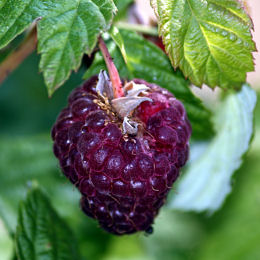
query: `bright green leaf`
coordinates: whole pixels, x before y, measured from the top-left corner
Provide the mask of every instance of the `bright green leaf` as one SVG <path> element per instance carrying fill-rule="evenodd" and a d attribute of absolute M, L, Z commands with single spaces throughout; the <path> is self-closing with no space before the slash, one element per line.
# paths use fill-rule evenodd
<path fill-rule="evenodd" d="M 45 195 L 38 189 L 31 189 L 28 193 L 26 200 L 21 203 L 19 211 L 17 231 L 16 234 L 16 243 L 18 258 L 21 260 L 36 259 L 41 260 L 64 260 L 79 259 L 77 251 L 77 247 L 72 232 L 63 219 L 60 218 Z"/>
<path fill-rule="evenodd" d="M 252 22 L 245 12 L 238 0 L 151 0 L 152 4 L 159 19 L 159 32 L 162 37 L 173 66 L 176 68 L 180 67 L 183 72 L 195 85 L 200 86 L 204 83 L 211 87 L 234 88 L 239 88 L 246 81 L 246 73 L 254 70 L 254 65 L 252 56 L 252 52 L 256 50 L 251 33 L 252 27 Z"/>
<path fill-rule="evenodd" d="M 202 147 L 195 144 L 194 149 L 191 149 L 191 156 L 195 155 L 200 150 L 199 155 L 192 159 L 177 188 L 177 192 L 170 204 L 170 207 L 175 209 L 201 211 L 214 211 L 220 208 L 224 200 L 231 190 L 231 178 L 233 174 L 242 164 L 242 157 L 249 148 L 253 132 L 253 114 L 256 103 L 256 96 L 255 91 L 251 89 L 248 85 L 244 85 L 241 91 L 237 93 L 229 95 L 221 105 L 215 117 L 215 128 L 217 132 L 216 136 L 212 141 Z"/>
<path fill-rule="evenodd" d="M 42 1 L 38 0 L 8 0 L 4 1 L 1 1 L 0 6 L 0 49 L 4 47 L 13 39 L 18 35 L 22 33 L 25 29 L 29 27 L 34 20 L 40 17 L 44 17 L 48 12 L 50 10 L 54 7 L 53 1 L 51 0 Z"/>
<path fill-rule="evenodd" d="M 77 1 L 71 0 L 69 1 L 58 1 L 55 7 L 55 9 L 51 10 L 47 17 L 42 19 L 39 23 L 38 28 L 38 40 L 39 38 L 38 50 L 42 55 L 40 63 L 40 68 L 43 72 L 46 84 L 47 84 L 49 95 L 50 95 L 61 85 L 67 80 L 72 70 L 76 70 L 79 68 L 83 54 L 86 53 L 90 54 L 97 43 L 97 38 L 100 33 L 108 29 L 111 23 L 116 8 L 111 0 L 79 0 Z"/>
<path fill-rule="evenodd" d="M 172 68 L 168 58 L 163 51 L 154 44 L 133 32 L 125 30 L 120 30 L 124 43 L 127 59 L 127 66 L 125 63 L 119 50 L 116 45 L 110 42 L 108 46 L 113 58 L 122 78 L 126 78 L 130 79 L 137 78 L 141 78 L 149 82 L 155 83 L 171 91 L 179 99 L 184 103 L 190 120 L 192 124 L 193 132 L 193 137 L 198 138 L 206 138 L 213 133 L 210 118 L 211 113 L 204 107 L 199 99 L 195 97 L 189 88 L 189 82 L 185 80 L 180 72 L 175 72 Z M 88 78 L 94 74 L 98 74 L 101 69 L 106 69 L 104 61 L 101 55 L 98 53 L 95 58 L 93 65 L 89 68 L 83 78 Z"/>

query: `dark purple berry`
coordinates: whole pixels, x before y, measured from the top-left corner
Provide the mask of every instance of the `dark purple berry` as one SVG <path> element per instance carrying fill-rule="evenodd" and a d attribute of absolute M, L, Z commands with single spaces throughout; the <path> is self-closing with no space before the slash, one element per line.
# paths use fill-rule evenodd
<path fill-rule="evenodd" d="M 137 79 L 133 81 L 137 84 L 145 84 L 149 89 L 145 97 L 149 98 L 132 111 L 130 118 L 139 123 L 138 134 L 125 134 L 123 126 L 123 120 L 111 104 L 101 97 L 96 89 L 99 76 L 94 76 L 80 87 L 73 90 L 69 98 L 69 105 L 60 114 L 52 130 L 52 137 L 54 141 L 54 154 L 59 159 L 61 167 L 65 175 L 82 193 L 81 206 L 86 215 L 97 220 L 102 228 L 111 233 L 119 235 L 134 233 L 138 231 L 145 231 L 147 235 L 153 232 L 152 224 L 160 209 L 165 202 L 169 191 L 179 175 L 179 170 L 186 162 L 188 158 L 191 129 L 184 107 L 172 94 L 156 85 Z"/>

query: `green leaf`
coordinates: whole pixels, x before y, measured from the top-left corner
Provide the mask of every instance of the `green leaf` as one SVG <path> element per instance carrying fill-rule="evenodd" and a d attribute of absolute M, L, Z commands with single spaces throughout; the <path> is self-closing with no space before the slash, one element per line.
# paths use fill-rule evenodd
<path fill-rule="evenodd" d="M 43 72 L 45 81 L 47 85 L 49 94 L 50 95 L 67 80 L 72 70 L 76 70 L 79 68 L 83 54 L 86 53 L 90 54 L 97 43 L 97 38 L 101 32 L 108 30 L 111 24 L 116 8 L 112 0 L 68 0 L 56 1 L 48 0 L 44 1 L 38 0 L 27 0 L 23 1 L 17 0 L 7 0 L 2 6 L 0 10 L 0 48 L 5 47 L 8 43 L 32 24 L 33 21 L 38 20 L 37 24 L 38 32 L 38 50 L 42 55 L 40 63 L 40 68 Z"/>
<path fill-rule="evenodd" d="M 0 49 L 4 47 L 12 40 L 18 35 L 22 33 L 25 29 L 29 27 L 34 20 L 40 17 L 44 17 L 48 12 L 49 8 L 51 10 L 54 6 L 53 1 L 51 0 L 42 1 L 38 0 L 7 0 L 5 1 L 1 1 L 0 6 Z"/>
<path fill-rule="evenodd" d="M 241 91 L 237 93 L 229 95 L 220 106 L 219 110 L 216 114 L 215 119 L 215 127 L 217 134 L 211 142 L 203 145 L 195 145 L 191 152 L 191 156 L 196 155 L 195 159 L 192 159 L 177 188 L 177 192 L 170 204 L 170 208 L 185 210 L 203 211 L 207 210 L 212 212 L 220 208 L 226 197 L 231 191 L 231 178 L 233 174 L 242 164 L 242 156 L 248 151 L 253 132 L 253 114 L 256 103 L 256 96 L 255 91 L 251 89 L 248 85 L 244 85 Z M 196 156 L 197 152 L 200 156 Z"/>
<path fill-rule="evenodd" d="M 108 46 L 117 67 L 122 78 L 132 79 L 135 78 L 141 78 L 145 80 L 159 85 L 169 90 L 179 99 L 184 103 L 190 120 L 192 124 L 194 138 L 206 138 L 212 135 L 213 132 L 210 120 L 211 113 L 204 107 L 199 99 L 195 97 L 189 88 L 189 82 L 185 80 L 179 71 L 175 72 L 172 67 L 168 58 L 163 51 L 154 44 L 133 32 L 125 30 L 120 30 L 123 39 L 126 52 L 127 62 L 127 66 L 125 63 L 119 50 L 113 42 L 109 42 Z M 98 74 L 101 69 L 106 69 L 106 66 L 101 55 L 98 53 L 95 58 L 93 65 L 87 71 L 83 78 L 88 78 L 94 74 Z"/>
<path fill-rule="evenodd" d="M 120 50 L 125 62 L 126 64 L 127 62 L 127 56 L 126 54 L 124 42 L 120 33 L 117 27 L 114 26 L 110 29 L 109 34 Z"/>
<path fill-rule="evenodd" d="M 28 185 L 31 181 L 36 181 L 41 184 L 52 198 L 59 211 L 60 214 L 68 219 L 75 224 L 78 220 L 80 210 L 78 204 L 80 196 L 78 192 L 72 186 L 60 172 L 58 167 L 58 163 L 52 152 L 52 144 L 50 138 L 46 136 L 36 136 L 34 137 L 24 137 L 0 138 L 0 147 L 1 151 L 0 156 L 0 173 L 1 177 L 0 188 L 0 216 L 4 221 L 10 233 L 14 233 L 17 222 L 17 210 L 19 203 L 19 201 L 25 197 Z"/>
<path fill-rule="evenodd" d="M 238 0 L 151 0 L 156 13 L 159 19 L 159 32 L 162 37 L 173 66 L 175 68 L 180 67 L 186 77 L 188 77 L 195 85 L 200 86 L 204 83 L 211 87 L 232 88 L 239 88 L 246 80 L 246 73 L 254 70 L 254 66 L 252 52 L 256 50 L 255 45 L 252 39 L 251 31 L 253 27 L 252 23 Z"/>
<path fill-rule="evenodd" d="M 114 13 L 116 9 L 111 0 L 77 0 L 79 1 L 71 0 L 69 1 L 59 1 L 53 10 L 49 13 L 47 17 L 42 19 L 38 26 L 38 37 L 39 39 L 38 50 L 42 55 L 40 63 L 40 68 L 43 72 L 46 84 L 47 84 L 49 95 L 52 95 L 55 90 L 67 80 L 72 70 L 77 70 L 80 65 L 82 57 L 85 52 L 89 54 L 91 53 L 97 42 L 97 38 L 100 33 L 101 32 L 109 29 Z"/>
<path fill-rule="evenodd" d="M 16 244 L 18 257 L 20 260 L 37 259 L 52 260 L 79 259 L 77 251 L 77 247 L 72 232 L 63 219 L 60 218 L 45 195 L 38 189 L 33 189 L 28 192 L 26 200 L 21 203 L 19 211 L 17 231 L 16 234 Z"/>

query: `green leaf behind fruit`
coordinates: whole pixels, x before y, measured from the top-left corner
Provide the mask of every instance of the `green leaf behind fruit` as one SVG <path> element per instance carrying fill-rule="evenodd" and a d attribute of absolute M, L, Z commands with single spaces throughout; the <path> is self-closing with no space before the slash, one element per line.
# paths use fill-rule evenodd
<path fill-rule="evenodd" d="M 72 233 L 70 229 L 64 221 L 58 215 L 51 205 L 50 202 L 40 189 L 33 189 L 28 192 L 26 200 L 21 203 L 19 211 L 17 231 L 16 234 L 16 241 L 17 253 L 20 260 L 36 259 L 43 260 L 64 260 L 79 259 L 77 251 L 77 246 Z"/>
<path fill-rule="evenodd" d="M 240 88 L 246 80 L 246 73 L 254 70 L 254 66 L 252 52 L 256 50 L 255 45 L 252 39 L 251 31 L 253 27 L 252 22 L 242 7 L 240 2 L 235 0 L 152 0 L 151 1 L 159 20 L 159 32 L 162 37 L 173 66 L 175 68 L 180 67 L 186 77 L 188 77 L 195 85 L 200 86 L 204 83 L 211 87 L 232 88 Z"/>
<path fill-rule="evenodd" d="M 170 203 L 170 207 L 175 209 L 201 211 L 207 210 L 212 212 L 220 208 L 226 197 L 231 191 L 231 180 L 233 173 L 242 165 L 242 156 L 248 151 L 253 132 L 253 115 L 256 102 L 256 96 L 255 91 L 251 89 L 248 85 L 244 85 L 240 92 L 229 95 L 220 106 L 219 110 L 216 114 L 215 119 L 215 128 L 217 133 L 213 140 L 205 145 L 195 144 L 191 152 L 191 156 L 199 154 L 196 158 L 192 159 L 177 188 L 177 193 Z"/>

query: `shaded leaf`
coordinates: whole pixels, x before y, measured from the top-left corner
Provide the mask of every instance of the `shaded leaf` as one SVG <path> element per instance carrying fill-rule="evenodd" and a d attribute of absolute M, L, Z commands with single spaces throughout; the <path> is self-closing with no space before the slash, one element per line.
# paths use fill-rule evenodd
<path fill-rule="evenodd" d="M 162 37 L 173 66 L 176 68 L 180 67 L 183 72 L 195 85 L 200 86 L 204 83 L 211 87 L 234 88 L 239 88 L 246 80 L 246 73 L 254 70 L 254 66 L 252 52 L 256 50 L 255 45 L 252 39 L 251 31 L 253 26 L 251 21 L 241 6 L 240 2 L 235 0 L 151 0 L 152 4 L 159 19 L 159 32 Z"/>
<path fill-rule="evenodd" d="M 60 218 L 45 195 L 38 189 L 33 189 L 28 192 L 26 200 L 21 203 L 19 211 L 17 231 L 16 234 L 16 241 L 17 253 L 20 260 L 37 259 L 52 260 L 79 259 L 77 251 L 77 247 L 72 232 L 63 219 Z"/>
<path fill-rule="evenodd" d="M 206 138 L 211 135 L 213 132 L 210 120 L 211 113 L 204 107 L 199 99 L 193 95 L 189 87 L 189 82 L 184 79 L 182 74 L 179 71 L 175 72 L 172 68 L 168 58 L 163 51 L 154 44 L 133 32 L 125 30 L 120 30 L 123 39 L 127 57 L 127 63 L 126 65 L 119 50 L 113 42 L 109 42 L 108 46 L 117 67 L 122 78 L 125 79 L 141 78 L 149 82 L 157 84 L 169 90 L 179 99 L 184 103 L 190 120 L 192 124 L 194 138 Z M 88 78 L 94 74 L 98 74 L 101 69 L 106 69 L 105 63 L 101 55 L 98 53 L 93 64 L 86 72 L 83 78 Z"/>
<path fill-rule="evenodd" d="M 229 95 L 221 105 L 215 117 L 215 128 L 217 133 L 213 140 L 202 147 L 195 144 L 194 149 L 191 149 L 191 155 L 196 154 L 200 148 L 199 156 L 190 162 L 187 170 L 181 179 L 176 194 L 170 204 L 170 207 L 175 209 L 201 211 L 214 211 L 220 208 L 227 195 L 231 192 L 231 180 L 233 173 L 242 165 L 242 156 L 248 151 L 253 132 L 253 114 L 256 101 L 256 94 L 248 85 L 244 85 L 240 92 Z"/>

